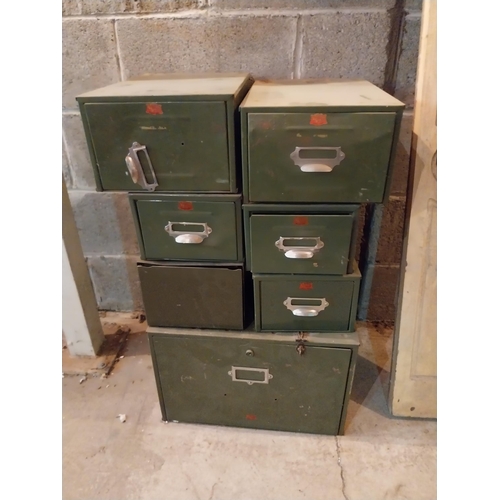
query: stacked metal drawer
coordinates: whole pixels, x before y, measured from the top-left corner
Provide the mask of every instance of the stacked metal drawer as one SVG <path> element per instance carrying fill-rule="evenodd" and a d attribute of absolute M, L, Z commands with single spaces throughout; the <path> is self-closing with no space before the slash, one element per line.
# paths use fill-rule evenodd
<path fill-rule="evenodd" d="M 256 82 L 240 106 L 242 123 L 245 240 L 248 269 L 253 273 L 255 306 L 255 328 L 260 331 L 281 331 L 354 332 L 359 287 L 361 276 L 354 258 L 358 211 L 361 203 L 380 203 L 388 196 L 392 161 L 404 105 L 371 83 L 364 81 L 293 81 L 289 82 Z"/>
<path fill-rule="evenodd" d="M 254 81 L 248 74 L 221 74 L 187 75 L 148 75 L 83 94 L 78 99 L 95 174 L 98 190 L 113 190 L 128 191 L 142 259 L 138 267 L 145 311 L 150 326 L 237 329 L 244 329 L 249 311 L 244 267 L 240 183 L 237 153 L 239 149 L 238 106 Z"/>
<path fill-rule="evenodd" d="M 153 363 L 163 420 L 338 435 L 343 432 L 359 342 L 354 329 L 360 274 L 354 259 L 357 217 L 360 203 L 381 202 L 387 197 L 391 164 L 403 105 L 368 82 L 254 82 L 248 75 L 150 75 L 85 94 L 78 99 L 99 190 L 128 190 L 143 262 L 138 263 Z M 254 295 L 255 319 L 253 327 L 244 329 L 251 314 Z M 237 191 L 242 177 L 243 205 Z"/>

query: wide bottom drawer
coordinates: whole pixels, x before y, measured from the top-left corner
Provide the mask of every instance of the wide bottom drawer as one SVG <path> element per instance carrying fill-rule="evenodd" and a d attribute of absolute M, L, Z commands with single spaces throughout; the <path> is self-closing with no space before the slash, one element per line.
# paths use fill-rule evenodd
<path fill-rule="evenodd" d="M 246 332 L 192 332 L 149 327 L 148 332 L 163 421 L 233 426 L 284 431 L 324 434 L 342 434 L 359 342 L 356 334 L 334 334 L 330 333 L 301 335 L 279 334 L 271 335 Z"/>
<path fill-rule="evenodd" d="M 245 279 L 245 272 L 242 265 L 216 265 L 210 266 L 193 264 L 174 265 L 146 262 L 139 262 L 138 269 L 146 318 L 150 326 L 169 327 L 231 329 L 240 330 L 244 329 L 252 313 L 251 306 L 251 290 L 246 290 L 252 281 Z"/>
<path fill-rule="evenodd" d="M 354 330 L 361 275 L 356 267 L 356 273 L 340 276 L 292 275 L 253 275 L 254 283 L 255 309 L 255 331 L 313 331 L 350 332 Z"/>

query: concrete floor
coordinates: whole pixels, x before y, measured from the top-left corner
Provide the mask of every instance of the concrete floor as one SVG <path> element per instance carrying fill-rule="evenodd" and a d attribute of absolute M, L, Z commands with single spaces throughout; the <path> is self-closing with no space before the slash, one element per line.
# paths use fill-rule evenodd
<path fill-rule="evenodd" d="M 63 378 L 63 500 L 292 500 L 299 499 L 322 500 L 436 500 L 436 421 L 391 418 L 386 407 L 392 339 L 392 330 L 360 323 L 361 347 L 344 436 L 334 437 L 162 422 L 144 324 L 124 319 L 132 328 L 124 355 L 107 379 L 91 378 L 80 384 L 78 376 Z M 127 414 L 126 423 L 119 422 L 117 414 Z"/>

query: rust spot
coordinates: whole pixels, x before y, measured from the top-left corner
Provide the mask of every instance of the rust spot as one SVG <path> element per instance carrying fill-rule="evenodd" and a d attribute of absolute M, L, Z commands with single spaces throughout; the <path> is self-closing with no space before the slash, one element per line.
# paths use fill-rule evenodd
<path fill-rule="evenodd" d="M 310 282 L 301 282 L 299 286 L 300 289 L 303 290 L 312 290 L 313 288 L 313 284 Z"/>
<path fill-rule="evenodd" d="M 272 123 L 267 121 L 261 123 L 261 128 L 267 130 L 271 129 L 272 127 Z"/>
<path fill-rule="evenodd" d="M 246 417 L 247 420 L 255 420 L 257 419 L 256 415 L 252 414 L 247 414 Z"/>
<path fill-rule="evenodd" d="M 327 118 L 326 114 L 321 114 L 317 113 L 319 114 L 312 114 L 310 120 L 310 125 L 317 126 L 326 125 L 327 123 Z"/>
<path fill-rule="evenodd" d="M 163 113 L 162 107 L 161 104 L 153 103 L 146 103 L 146 112 L 147 114 L 156 115 L 162 115 Z"/>
<path fill-rule="evenodd" d="M 298 216 L 299 217 L 294 217 L 293 222 L 294 226 L 295 225 L 301 226 L 308 225 L 308 217 Z"/>
<path fill-rule="evenodd" d="M 188 211 L 193 210 L 193 206 L 192 202 L 186 201 L 180 201 L 182 202 L 178 202 L 178 208 L 179 210 Z"/>

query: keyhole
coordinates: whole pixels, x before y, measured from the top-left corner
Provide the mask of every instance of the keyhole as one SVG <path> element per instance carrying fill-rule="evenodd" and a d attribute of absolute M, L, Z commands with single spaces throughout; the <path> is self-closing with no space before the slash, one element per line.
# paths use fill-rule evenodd
<path fill-rule="evenodd" d="M 184 146 L 186 144 L 183 142 L 181 142 L 181 145 Z"/>

